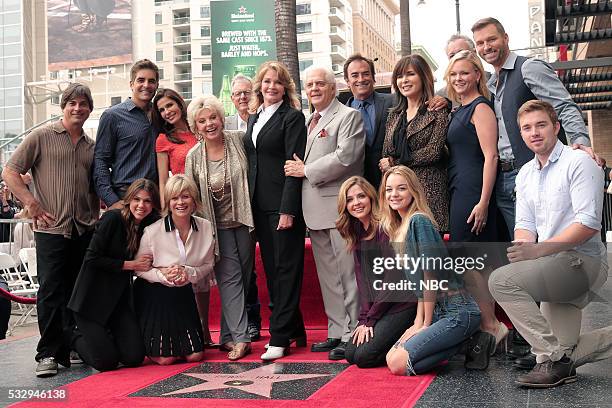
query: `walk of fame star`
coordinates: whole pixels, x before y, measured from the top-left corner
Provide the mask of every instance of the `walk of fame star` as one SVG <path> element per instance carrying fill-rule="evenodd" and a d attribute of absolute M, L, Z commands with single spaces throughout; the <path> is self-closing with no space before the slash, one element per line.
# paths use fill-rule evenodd
<path fill-rule="evenodd" d="M 330 376 L 334 374 L 288 374 L 282 373 L 281 366 L 276 363 L 265 365 L 239 373 L 224 374 L 212 373 L 181 373 L 184 375 L 206 381 L 205 382 L 163 394 L 165 396 L 212 390 L 219 390 L 231 388 L 239 389 L 246 392 L 259 395 L 267 398 L 271 398 L 272 387 L 274 383 L 314 378 Z"/>

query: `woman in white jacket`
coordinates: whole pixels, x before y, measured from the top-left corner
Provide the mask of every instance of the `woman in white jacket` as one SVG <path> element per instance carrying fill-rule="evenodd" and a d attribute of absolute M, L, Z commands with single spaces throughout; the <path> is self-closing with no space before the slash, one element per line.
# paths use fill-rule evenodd
<path fill-rule="evenodd" d="M 197 309 L 191 285 L 205 279 L 211 279 L 214 262 L 214 245 L 213 228 L 209 221 L 193 215 L 201 206 L 197 189 L 194 183 L 183 175 L 174 175 L 168 181 L 165 187 L 165 207 L 167 215 L 145 229 L 137 256 L 149 254 L 153 257 L 152 267 L 149 271 L 136 273 L 139 278 L 135 283 L 135 307 L 140 320 L 146 354 L 153 361 L 161 365 L 172 364 L 179 360 L 184 359 L 190 362 L 200 361 L 203 357 L 203 337 Z"/>

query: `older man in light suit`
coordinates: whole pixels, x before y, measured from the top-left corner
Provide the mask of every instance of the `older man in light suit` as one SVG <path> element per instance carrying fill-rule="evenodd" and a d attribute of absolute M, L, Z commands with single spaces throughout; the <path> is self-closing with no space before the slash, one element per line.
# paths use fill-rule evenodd
<path fill-rule="evenodd" d="M 232 79 L 231 86 L 232 91 L 231 96 L 232 101 L 237 110 L 236 114 L 225 117 L 225 130 L 240 130 L 246 132 L 248 119 L 249 116 L 248 107 L 252 92 L 252 80 L 242 74 L 238 74 Z"/>
<path fill-rule="evenodd" d="M 328 318 L 328 341 L 313 344 L 312 351 L 329 351 L 329 358 L 333 360 L 343 359 L 346 345 L 357 323 L 358 315 L 358 301 L 353 258 L 335 227 L 335 221 L 338 217 L 337 206 L 337 198 L 341 184 L 351 176 L 363 174 L 365 141 L 365 133 L 361 114 L 356 110 L 343 105 L 336 98 L 336 85 L 333 72 L 327 68 L 312 66 L 305 73 L 305 87 L 307 95 L 315 111 L 307 121 L 308 134 L 304 161 L 294 155 L 294 160 L 287 161 L 285 167 L 286 176 L 305 177 L 302 187 L 302 204 L 304 219 L 310 231 L 312 246 L 326 313 Z"/>

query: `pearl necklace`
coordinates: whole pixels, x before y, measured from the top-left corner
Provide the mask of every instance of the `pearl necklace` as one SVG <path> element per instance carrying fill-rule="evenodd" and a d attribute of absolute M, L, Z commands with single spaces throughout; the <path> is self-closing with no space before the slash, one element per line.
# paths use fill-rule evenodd
<path fill-rule="evenodd" d="M 208 164 L 208 160 L 204 160 L 206 161 L 207 174 L 206 172 L 206 180 L 208 188 L 214 201 L 219 202 L 224 198 L 225 192 L 225 183 L 227 172 L 227 150 L 225 144 L 225 139 L 224 136 L 222 140 L 223 142 L 223 177 L 221 183 L 221 187 L 215 189 L 212 185 L 210 178 L 210 170 Z M 221 193 L 220 197 L 216 197 L 218 193 Z"/>

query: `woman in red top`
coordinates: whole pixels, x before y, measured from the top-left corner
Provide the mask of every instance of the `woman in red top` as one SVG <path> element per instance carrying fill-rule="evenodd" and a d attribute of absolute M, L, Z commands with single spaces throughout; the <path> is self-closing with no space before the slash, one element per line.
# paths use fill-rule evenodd
<path fill-rule="evenodd" d="M 163 192 L 167 181 L 169 177 L 169 170 L 174 174 L 185 174 L 185 162 L 187 154 L 192 147 L 197 143 L 197 138 L 189 129 L 187 121 L 187 108 L 184 100 L 177 92 L 171 89 L 159 89 L 153 101 L 153 122 L 160 131 L 156 144 L 157 163 L 159 178 L 159 187 L 161 195 L 161 202 L 164 203 Z"/>
<path fill-rule="evenodd" d="M 198 142 L 198 138 L 189 130 L 187 119 L 187 109 L 185 101 L 177 92 L 171 89 L 160 88 L 153 100 L 153 123 L 160 131 L 156 144 L 156 150 L 160 195 L 162 206 L 165 201 L 163 192 L 169 176 L 169 170 L 173 174 L 184 174 L 186 157 L 191 148 Z M 202 325 L 205 347 L 213 345 L 208 323 L 208 316 L 210 293 L 210 283 L 206 281 L 193 286 Z"/>

